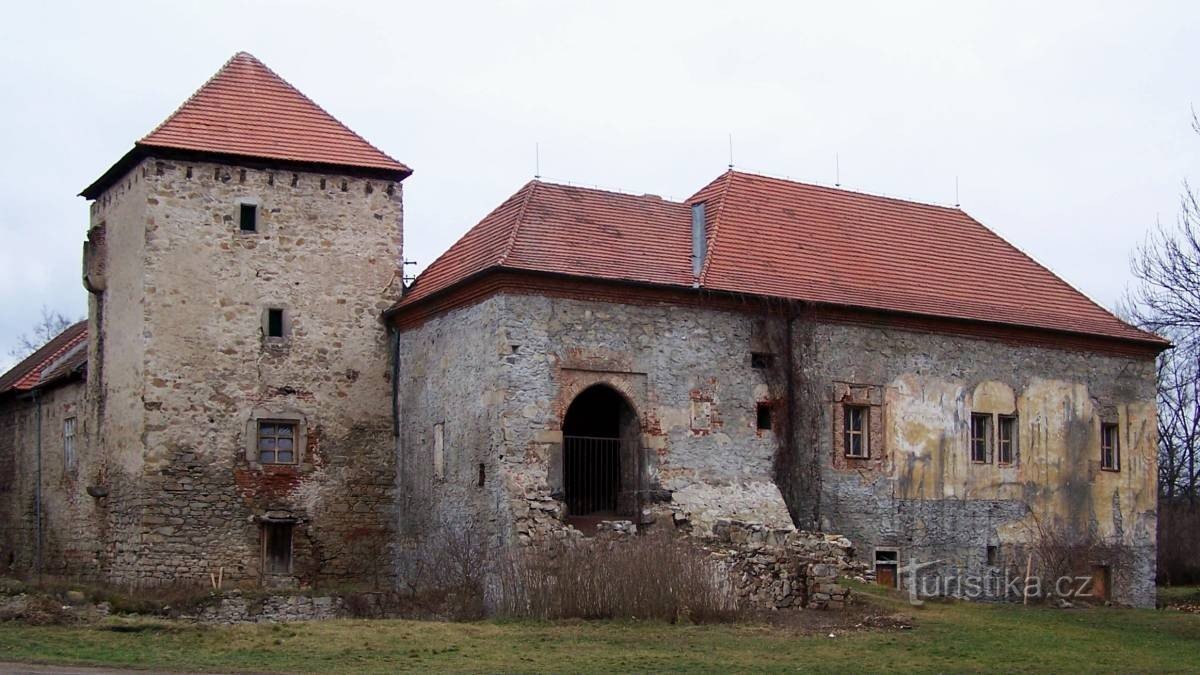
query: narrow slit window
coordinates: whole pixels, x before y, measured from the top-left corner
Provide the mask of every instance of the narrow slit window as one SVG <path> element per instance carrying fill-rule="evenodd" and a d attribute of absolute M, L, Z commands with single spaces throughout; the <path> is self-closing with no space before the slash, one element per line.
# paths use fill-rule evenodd
<path fill-rule="evenodd" d="M 280 575 L 292 574 L 293 544 L 293 536 L 294 524 L 289 522 L 268 522 L 263 524 L 263 563 L 265 574 Z"/>
<path fill-rule="evenodd" d="M 772 405 L 768 402 L 758 402 L 756 409 L 756 425 L 758 430 L 763 431 L 772 430 Z"/>
<path fill-rule="evenodd" d="M 986 545 L 986 564 L 991 567 L 997 567 L 999 560 L 998 546 L 994 545 Z"/>
<path fill-rule="evenodd" d="M 239 227 L 241 232 L 257 232 L 257 205 L 244 203 L 240 204 L 239 215 Z"/>
<path fill-rule="evenodd" d="M 74 469 L 76 464 L 76 417 L 69 417 L 64 420 L 63 433 L 64 466 L 68 471 Z"/>
<path fill-rule="evenodd" d="M 843 411 L 844 453 L 847 457 L 858 458 L 869 458 L 868 422 L 869 416 L 869 409 L 865 406 L 845 406 Z"/>
<path fill-rule="evenodd" d="M 990 460 L 992 444 L 992 416 L 988 414 L 971 414 L 970 458 L 972 463 L 988 463 Z"/>
<path fill-rule="evenodd" d="M 263 464 L 294 464 L 296 460 L 296 424 L 291 422 L 260 421 L 258 427 L 258 450 L 259 462 Z"/>
<path fill-rule="evenodd" d="M 765 352 L 753 352 L 751 355 L 751 366 L 755 369 L 769 369 L 773 362 L 773 355 Z"/>
<path fill-rule="evenodd" d="M 1103 423 L 1101 426 L 1101 469 L 1108 471 L 1120 471 L 1120 453 L 1119 430 L 1118 424 L 1112 423 Z"/>
<path fill-rule="evenodd" d="M 282 339 L 284 336 L 284 309 L 272 308 L 267 310 L 267 337 L 274 338 Z"/>
<path fill-rule="evenodd" d="M 1003 415 L 998 417 L 998 444 L 997 463 L 1004 465 L 1009 465 L 1015 463 L 1017 455 L 1017 442 L 1018 436 L 1017 417 Z"/>

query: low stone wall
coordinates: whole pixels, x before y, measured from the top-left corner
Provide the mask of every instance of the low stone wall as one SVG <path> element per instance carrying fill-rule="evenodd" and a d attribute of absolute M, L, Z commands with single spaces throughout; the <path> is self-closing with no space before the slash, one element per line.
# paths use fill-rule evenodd
<path fill-rule="evenodd" d="M 839 535 L 815 533 L 783 528 L 770 528 L 762 524 L 722 519 L 715 523 L 712 532 L 703 542 L 728 571 L 736 592 L 741 599 L 759 607 L 775 609 L 803 608 L 814 609 L 842 609 L 849 602 L 850 590 L 838 583 L 839 576 L 862 576 L 865 565 L 853 561 L 853 547 L 849 540 Z"/>
<path fill-rule="evenodd" d="M 247 623 L 266 623 L 322 620 L 346 617 L 348 613 L 345 599 L 335 596 L 276 595 L 261 597 L 248 597 L 234 591 L 223 595 L 193 612 L 183 613 L 178 617 L 206 623 L 226 624 Z"/>

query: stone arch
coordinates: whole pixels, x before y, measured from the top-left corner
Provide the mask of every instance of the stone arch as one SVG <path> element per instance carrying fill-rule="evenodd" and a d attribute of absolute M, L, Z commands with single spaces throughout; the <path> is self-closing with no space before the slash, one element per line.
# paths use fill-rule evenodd
<path fill-rule="evenodd" d="M 642 427 L 637 411 L 627 394 L 607 383 L 594 383 L 575 394 L 564 411 L 562 421 L 562 495 L 567 507 L 568 518 L 586 518 L 600 520 L 634 516 L 639 509 L 638 500 L 643 480 L 641 463 Z"/>

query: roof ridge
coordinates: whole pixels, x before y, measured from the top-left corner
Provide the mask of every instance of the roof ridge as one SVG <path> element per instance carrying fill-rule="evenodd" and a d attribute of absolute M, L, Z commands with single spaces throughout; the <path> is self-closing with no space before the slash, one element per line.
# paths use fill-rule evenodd
<path fill-rule="evenodd" d="M 759 172 L 741 171 L 732 169 L 729 171 L 745 177 L 760 178 L 775 182 L 818 189 L 834 193 L 865 197 L 925 207 L 940 209 L 952 212 L 963 212 L 960 206 L 950 206 L 889 195 L 845 188 L 840 186 L 830 186 L 818 183 L 793 179 L 789 177 L 777 176 Z"/>
<path fill-rule="evenodd" d="M 720 191 L 720 203 L 714 217 L 711 244 L 707 247 L 707 251 L 698 280 L 701 287 L 705 285 L 711 261 L 715 258 L 721 219 L 725 208 L 729 187 L 736 172 L 730 168 L 725 174 L 725 182 Z"/>
<path fill-rule="evenodd" d="M 497 265 L 503 266 L 515 246 L 519 230 L 523 221 L 527 208 L 540 182 L 537 178 L 527 182 L 528 191 L 524 197 L 515 218 L 513 226 L 509 233 L 509 236 L 498 260 Z"/>

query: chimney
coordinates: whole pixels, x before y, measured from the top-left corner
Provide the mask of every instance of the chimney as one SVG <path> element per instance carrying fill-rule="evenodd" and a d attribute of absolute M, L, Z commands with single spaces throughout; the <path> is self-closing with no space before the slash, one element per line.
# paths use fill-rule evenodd
<path fill-rule="evenodd" d="M 705 202 L 699 202 L 692 205 L 692 259 L 694 276 L 698 278 L 702 271 L 707 251 L 707 242 L 705 224 Z"/>

